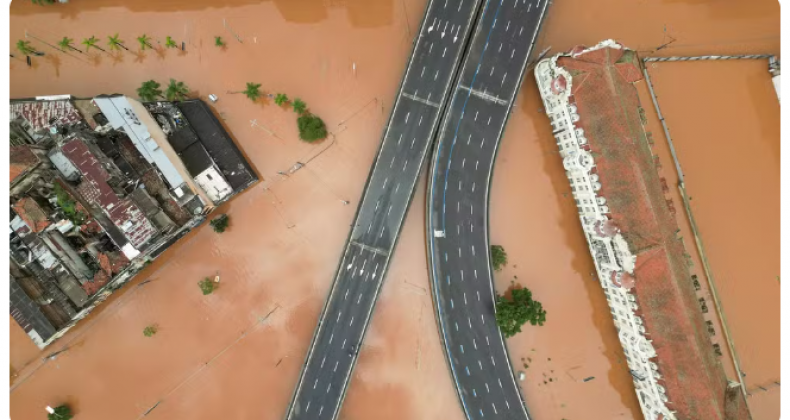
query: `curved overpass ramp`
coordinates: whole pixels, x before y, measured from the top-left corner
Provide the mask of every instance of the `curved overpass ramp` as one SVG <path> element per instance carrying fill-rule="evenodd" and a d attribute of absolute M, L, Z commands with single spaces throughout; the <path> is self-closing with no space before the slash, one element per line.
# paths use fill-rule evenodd
<path fill-rule="evenodd" d="M 490 263 L 488 235 L 488 205 L 489 187 L 496 151 L 511 108 L 524 75 L 526 64 L 546 11 L 546 0 L 487 0 L 477 25 L 435 147 L 427 203 L 427 236 L 434 303 L 447 358 L 465 414 L 468 419 L 529 419 L 528 414 L 515 380 L 503 338 L 495 322 L 493 280 Z"/>
<path fill-rule="evenodd" d="M 338 415 L 370 318 L 423 163 L 437 130 L 482 0 L 433 0 L 429 3 L 376 158 L 367 181 L 353 227 L 345 247 L 328 297 L 323 309 L 286 415 L 286 420 L 335 419 Z"/>

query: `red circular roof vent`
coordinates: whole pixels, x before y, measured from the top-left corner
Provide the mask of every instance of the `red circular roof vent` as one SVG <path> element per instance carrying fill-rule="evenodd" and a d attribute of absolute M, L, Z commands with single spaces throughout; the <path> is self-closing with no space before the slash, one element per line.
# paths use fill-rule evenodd
<path fill-rule="evenodd" d="M 557 95 L 565 91 L 567 87 L 567 81 L 563 75 L 560 75 L 552 80 L 551 85 L 551 89 L 553 94 Z"/>
<path fill-rule="evenodd" d="M 622 275 L 620 279 L 620 286 L 628 290 L 632 289 L 635 285 L 635 281 L 634 277 L 627 273 L 622 273 Z"/>
<path fill-rule="evenodd" d="M 612 237 L 616 235 L 619 231 L 614 222 L 610 220 L 602 221 L 596 221 L 594 228 L 595 232 L 598 236 L 605 237 Z"/>

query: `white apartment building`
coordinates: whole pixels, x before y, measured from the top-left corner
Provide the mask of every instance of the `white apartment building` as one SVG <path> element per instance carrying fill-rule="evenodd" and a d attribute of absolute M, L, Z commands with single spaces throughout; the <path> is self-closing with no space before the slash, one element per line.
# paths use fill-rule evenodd
<path fill-rule="evenodd" d="M 575 126 L 580 118 L 571 100 L 572 75 L 557 65 L 557 60 L 561 55 L 539 61 L 534 72 L 547 115 L 550 121 L 578 209 L 581 222 L 601 285 L 604 290 L 634 382 L 637 395 L 646 420 L 663 420 L 676 419 L 674 412 L 665 405 L 668 401 L 665 389 L 657 382 L 661 377 L 656 364 L 648 359 L 656 357 L 656 353 L 646 333 L 643 321 L 635 312 L 637 308 L 636 297 L 631 291 L 635 283 L 633 275 L 636 259 L 625 240 L 610 218 L 606 198 L 599 194 L 601 187 L 596 170 L 595 160 L 589 150 L 583 129 Z M 624 48 L 612 40 L 607 40 L 591 48 L 565 55 L 574 56 L 602 48 Z"/>

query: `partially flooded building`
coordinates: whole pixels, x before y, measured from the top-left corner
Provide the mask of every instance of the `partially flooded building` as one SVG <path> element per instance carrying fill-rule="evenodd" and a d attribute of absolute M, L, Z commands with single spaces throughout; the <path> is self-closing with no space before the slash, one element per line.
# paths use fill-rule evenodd
<path fill-rule="evenodd" d="M 626 357 L 640 405 L 646 420 L 693 419 L 749 419 L 750 415 L 739 382 L 727 378 L 719 358 L 719 344 L 711 341 L 703 314 L 708 309 L 697 300 L 695 278 L 690 271 L 687 253 L 679 237 L 674 205 L 667 197 L 668 187 L 659 174 L 658 158 L 653 153 L 644 128 L 645 120 L 634 84 L 643 78 L 637 54 L 610 40 L 591 48 L 576 47 L 571 52 L 540 61 L 535 70 L 535 77 L 577 207 L 580 221 Z"/>
<path fill-rule="evenodd" d="M 208 213 L 258 180 L 240 153 L 235 154 L 234 167 L 245 168 L 243 183 L 231 183 L 222 172 L 228 164 L 227 156 L 217 163 L 199 140 L 190 150 L 202 150 L 202 154 L 190 151 L 186 159 L 171 146 L 169 136 L 143 104 L 122 95 L 78 99 L 67 96 L 47 97 L 11 102 L 12 137 L 10 174 L 11 186 L 11 315 L 37 345 L 42 348 L 52 342 L 182 236 L 204 221 Z M 216 147 L 230 148 L 231 137 L 223 129 L 223 143 Z M 234 180 L 240 172 L 230 171 Z"/>

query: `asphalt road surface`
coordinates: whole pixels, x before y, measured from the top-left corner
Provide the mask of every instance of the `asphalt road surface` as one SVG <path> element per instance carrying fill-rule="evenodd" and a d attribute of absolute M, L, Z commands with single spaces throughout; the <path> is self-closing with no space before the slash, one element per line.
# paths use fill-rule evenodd
<path fill-rule="evenodd" d="M 498 144 L 523 77 L 527 62 L 546 10 L 546 0 L 488 0 L 479 19 L 452 98 L 442 125 L 434 153 L 427 205 L 429 258 L 435 306 L 449 364 L 463 408 L 468 419 L 529 419 L 528 414 L 515 380 L 503 338 L 495 322 L 493 280 L 490 265 L 488 233 L 488 205 L 489 185 Z"/>
<path fill-rule="evenodd" d="M 356 217 L 328 298 L 323 310 L 285 419 L 333 419 L 337 417 L 383 279 L 423 163 L 437 131 L 445 105 L 448 100 L 482 0 L 431 0 L 428 6 L 381 145 L 367 182 Z"/>

